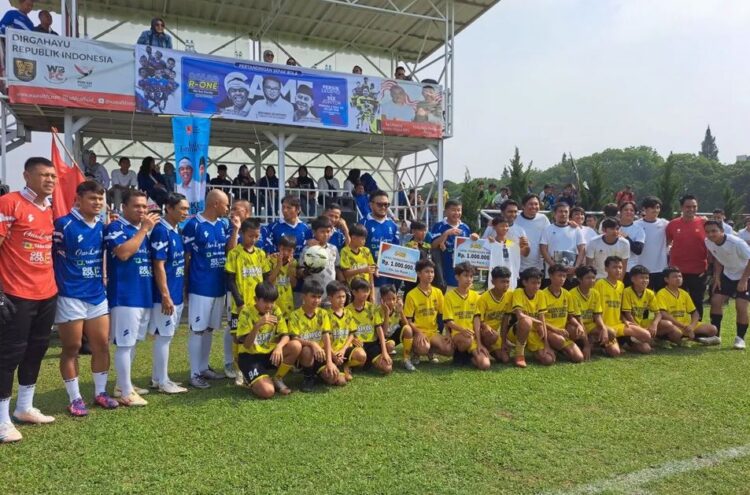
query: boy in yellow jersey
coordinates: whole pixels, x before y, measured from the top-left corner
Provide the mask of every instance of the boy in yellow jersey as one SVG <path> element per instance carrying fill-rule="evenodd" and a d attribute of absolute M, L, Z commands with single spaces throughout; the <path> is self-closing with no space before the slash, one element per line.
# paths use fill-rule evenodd
<path fill-rule="evenodd" d="M 419 250 L 419 259 L 431 259 L 432 246 L 427 240 L 427 233 L 428 229 L 426 224 L 416 220 L 413 220 L 409 226 L 411 237 L 405 244 L 405 247 Z M 417 286 L 417 282 L 405 282 L 403 287 L 405 295 L 415 287 Z M 439 286 L 439 284 L 434 285 Z"/>
<path fill-rule="evenodd" d="M 644 265 L 635 265 L 630 271 L 631 286 L 626 288 L 623 293 L 622 310 L 623 318 L 648 330 L 653 340 L 658 337 L 679 344 L 683 333 L 675 328 L 663 328 L 659 331 L 659 323 L 662 319 L 660 303 L 654 292 L 648 288 L 650 281 L 650 272 Z"/>
<path fill-rule="evenodd" d="M 548 342 L 551 348 L 562 353 L 573 363 L 581 363 L 584 359 L 584 354 L 576 343 L 578 342 L 590 356 L 589 343 L 582 325 L 574 318 L 580 315 L 573 297 L 563 286 L 566 282 L 568 269 L 559 263 L 549 267 L 548 272 L 551 285 L 541 292 L 546 299 L 546 309 L 545 318 Z"/>
<path fill-rule="evenodd" d="M 443 318 L 445 325 L 451 332 L 451 336 L 455 349 L 453 358 L 454 364 L 465 364 L 470 360 L 475 367 L 481 370 L 490 369 L 489 353 L 481 340 L 481 324 L 478 303 L 480 297 L 478 293 L 470 288 L 473 284 L 474 268 L 469 262 L 462 262 L 454 265 L 454 271 L 458 285 L 455 289 L 449 290 L 445 296 Z"/>
<path fill-rule="evenodd" d="M 695 306 L 687 292 L 681 288 L 683 277 L 678 268 L 670 266 L 663 271 L 666 286 L 657 293 L 657 297 L 662 317 L 658 327 L 665 332 L 672 332 L 679 331 L 682 339 L 694 340 L 706 345 L 714 344 L 717 330 L 714 325 L 700 322 L 699 315 Z"/>
<path fill-rule="evenodd" d="M 525 350 L 528 346 L 529 351 L 533 353 L 537 362 L 544 365 L 551 365 L 555 363 L 556 357 L 547 340 L 547 335 L 545 315 L 546 309 L 546 298 L 540 290 L 543 276 L 539 269 L 531 267 L 522 271 L 520 275 L 521 287 L 514 290 L 512 298 L 512 308 L 517 320 L 514 326 L 508 331 L 507 340 L 515 345 L 515 355 L 514 359 L 515 365 L 521 368 L 526 368 Z"/>
<path fill-rule="evenodd" d="M 383 318 L 380 309 L 369 301 L 371 289 L 370 284 L 361 278 L 355 278 L 351 284 L 353 301 L 348 307 L 357 327 L 357 332 L 354 345 L 360 345 L 366 353 L 366 365 L 372 364 L 377 370 L 384 374 L 389 374 L 392 370 L 392 361 L 387 348 L 383 328 Z"/>
<path fill-rule="evenodd" d="M 507 333 L 511 310 L 513 292 L 509 290 L 511 283 L 512 274 L 509 268 L 502 266 L 497 266 L 492 269 L 490 276 L 492 287 L 481 295 L 477 304 L 480 317 L 482 332 L 482 340 L 489 353 L 497 360 L 503 363 L 509 363 L 509 358 L 507 344 L 505 340 Z"/>
<path fill-rule="evenodd" d="M 285 318 L 275 303 L 278 298 L 278 291 L 275 286 L 268 282 L 263 282 L 255 287 L 255 304 L 245 305 L 240 313 L 237 331 L 237 338 L 241 344 L 238 356 L 238 365 L 248 386 L 254 395 L 263 399 L 272 398 L 276 392 L 286 396 L 292 391 L 284 384 L 283 379 L 297 359 L 301 350 L 301 342 L 290 339 Z M 275 375 L 270 376 L 275 369 Z"/>
<path fill-rule="evenodd" d="M 629 321 L 623 321 L 621 311 L 624 286 L 622 281 L 623 275 L 623 259 L 617 256 L 608 256 L 604 262 L 606 277 L 595 282 L 594 289 L 600 294 L 603 310 L 602 319 L 606 328 L 613 331 L 618 340 L 626 336 L 633 345 L 633 350 L 643 353 L 647 353 L 651 350 L 648 343 L 651 339 L 650 333 L 645 329 Z M 613 346 L 620 347 L 618 343 L 614 343 Z"/>
<path fill-rule="evenodd" d="M 295 236 L 290 235 L 281 237 L 278 244 L 278 252 L 270 255 L 270 270 L 267 276 L 267 281 L 276 286 L 279 292 L 279 297 L 277 304 L 285 316 L 288 317 L 294 309 L 294 302 L 293 289 L 296 285 L 297 281 L 296 274 L 297 263 L 294 258 L 294 254 L 297 243 Z"/>
<path fill-rule="evenodd" d="M 351 368 L 363 366 L 367 359 L 364 349 L 353 345 L 357 329 L 356 323 L 353 319 L 350 310 L 345 307 L 348 296 L 347 288 L 342 282 L 332 281 L 325 289 L 331 305 L 328 314 L 331 327 L 331 350 L 334 363 L 338 366 L 347 382 L 352 380 Z"/>
<path fill-rule="evenodd" d="M 404 313 L 410 324 L 413 334 L 412 363 L 417 365 L 422 356 L 428 356 L 433 363 L 437 363 L 437 358 L 433 357 L 433 353 L 448 356 L 453 356 L 453 346 L 451 338 L 439 333 L 438 316 L 443 314 L 444 298 L 443 293 L 432 285 L 435 275 L 435 265 L 431 260 L 425 259 L 416 263 L 416 271 L 419 284 L 406 295 L 404 307 Z"/>
<path fill-rule="evenodd" d="M 290 334 L 303 345 L 298 360 L 298 365 L 303 371 L 303 381 L 300 391 L 310 392 L 314 389 L 316 375 L 320 375 L 324 382 L 330 385 L 343 385 L 347 382 L 333 361 L 331 342 L 331 327 L 328 312 L 320 307 L 324 289 L 317 280 L 307 279 L 303 284 L 301 291 L 302 297 L 302 305 L 288 316 L 288 326 Z"/>
<path fill-rule="evenodd" d="M 407 371 L 416 371 L 415 365 L 411 362 L 411 354 L 413 343 L 413 333 L 408 321 L 404 314 L 404 306 L 402 301 L 398 296 L 395 286 L 391 284 L 387 284 L 380 287 L 380 293 L 381 309 L 383 320 L 383 327 L 385 335 L 387 348 L 390 354 L 395 354 L 395 348 L 399 343 L 403 343 L 402 347 L 404 367 Z"/>
<path fill-rule="evenodd" d="M 256 244 L 260 237 L 260 220 L 251 218 L 243 221 L 240 228 L 240 243 L 228 253 L 225 268 L 227 283 L 231 296 L 230 307 L 230 332 L 232 336 L 232 342 L 231 355 L 225 355 L 225 375 L 229 378 L 239 378 L 243 375 L 235 373 L 235 365 L 237 358 L 239 346 L 236 338 L 236 334 L 239 315 L 244 305 L 254 305 L 255 293 L 255 288 L 258 284 L 263 282 L 264 274 L 268 272 L 270 268 L 265 251 L 257 247 Z"/>
<path fill-rule="evenodd" d="M 367 237 L 367 230 L 363 225 L 357 224 L 352 227 L 349 232 L 350 237 L 350 241 L 348 245 L 343 247 L 340 254 L 339 267 L 348 285 L 355 278 L 361 278 L 371 284 L 372 291 L 370 297 L 371 302 L 374 301 L 374 287 L 373 283 L 374 279 L 373 275 L 376 274 L 376 267 L 374 259 L 369 249 L 365 245 Z"/>
<path fill-rule="evenodd" d="M 614 331 L 606 328 L 602 319 L 602 310 L 601 297 L 598 291 L 593 290 L 596 280 L 596 269 L 589 265 L 582 265 L 576 269 L 576 275 L 579 285 L 570 291 L 576 301 L 580 315 L 578 319 L 585 329 L 590 345 L 583 350 L 585 359 L 589 360 L 592 346 L 597 345 L 601 347 L 608 356 L 615 357 L 620 355 L 620 350 L 616 343 L 616 337 Z"/>

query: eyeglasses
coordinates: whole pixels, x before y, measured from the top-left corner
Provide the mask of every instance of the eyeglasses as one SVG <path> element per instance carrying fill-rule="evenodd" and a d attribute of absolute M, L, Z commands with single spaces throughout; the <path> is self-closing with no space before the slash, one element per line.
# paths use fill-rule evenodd
<path fill-rule="evenodd" d="M 389 206 L 389 202 L 375 202 L 374 204 L 379 207 L 387 207 Z"/>

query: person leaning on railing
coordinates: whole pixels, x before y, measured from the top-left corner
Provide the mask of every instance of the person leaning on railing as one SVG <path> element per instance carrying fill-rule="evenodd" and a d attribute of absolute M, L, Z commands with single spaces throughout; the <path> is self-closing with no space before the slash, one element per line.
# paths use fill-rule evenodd
<path fill-rule="evenodd" d="M 242 165 L 239 169 L 238 174 L 232 182 L 232 186 L 237 186 L 241 189 L 233 189 L 235 199 L 239 199 L 249 201 L 254 205 L 257 205 L 256 199 L 257 201 L 256 192 L 252 189 L 244 189 L 247 188 L 253 188 L 256 186 L 256 182 L 250 174 L 247 165 Z"/>
<path fill-rule="evenodd" d="M 166 26 L 165 22 L 162 18 L 156 17 L 152 19 L 150 29 L 142 32 L 137 41 L 137 44 L 169 49 L 173 48 L 171 36 L 166 33 Z"/>

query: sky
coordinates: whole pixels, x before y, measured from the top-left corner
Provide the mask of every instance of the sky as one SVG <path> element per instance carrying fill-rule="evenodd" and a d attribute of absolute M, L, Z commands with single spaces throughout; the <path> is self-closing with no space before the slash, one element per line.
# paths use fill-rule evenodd
<path fill-rule="evenodd" d="M 713 128 L 722 162 L 733 162 L 738 154 L 750 154 L 750 65 L 745 54 L 750 43 L 750 0 L 503 0 L 456 37 L 454 135 L 445 145 L 445 178 L 460 181 L 467 166 L 473 177 L 498 177 L 518 145 L 524 162 L 533 161 L 536 168 L 546 168 L 558 162 L 563 152 L 582 157 L 605 149 L 644 145 L 653 147 L 665 157 L 670 151 L 698 153 L 707 124 Z M 48 149 L 48 140 L 35 136 L 35 143 L 9 155 L 11 162 L 42 148 Z M 0 10 L 8 5 L 8 0 L 0 0 Z"/>

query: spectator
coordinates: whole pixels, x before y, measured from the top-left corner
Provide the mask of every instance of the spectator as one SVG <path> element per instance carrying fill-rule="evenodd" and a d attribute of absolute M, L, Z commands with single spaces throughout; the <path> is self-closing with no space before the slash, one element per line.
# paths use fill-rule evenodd
<path fill-rule="evenodd" d="M 53 22 L 52 17 L 49 11 L 45 10 L 41 10 L 38 16 L 40 23 L 33 29 L 37 32 L 45 33 L 53 35 L 59 35 L 51 27 Z"/>
<path fill-rule="evenodd" d="M 156 17 L 152 19 L 150 29 L 142 32 L 137 41 L 137 44 L 142 45 L 152 46 L 160 48 L 173 49 L 171 35 L 166 33 L 166 24 L 162 18 Z"/>
<path fill-rule="evenodd" d="M 317 189 L 321 191 L 320 198 L 320 203 L 326 205 L 326 198 L 334 198 L 339 195 L 338 191 L 340 187 L 339 181 L 334 176 L 334 171 L 332 166 L 326 166 L 324 170 L 324 176 L 318 180 Z"/>
<path fill-rule="evenodd" d="M 493 199 L 493 206 L 496 208 L 501 208 L 503 204 L 509 199 L 510 191 L 508 187 L 501 187 L 498 192 Z"/>
<path fill-rule="evenodd" d="M 273 51 L 266 49 L 263 53 L 263 61 L 266 63 L 274 63 L 274 61 L 275 55 Z"/>
<path fill-rule="evenodd" d="M 619 206 L 626 202 L 635 202 L 635 195 L 630 185 L 626 185 L 623 190 L 618 191 L 615 196 L 615 203 Z"/>
<path fill-rule="evenodd" d="M 355 186 L 354 191 L 354 197 L 357 208 L 358 213 L 361 218 L 366 218 L 371 212 L 369 201 L 369 197 L 365 191 L 364 185 L 359 181 Z"/>
<path fill-rule="evenodd" d="M 316 195 L 315 191 L 316 189 L 315 182 L 309 175 L 306 166 L 299 166 L 297 174 L 297 187 L 301 190 L 306 190 L 304 191 L 300 191 L 301 205 L 303 215 L 315 216 L 315 199 Z"/>
<path fill-rule="evenodd" d="M 217 176 L 210 180 L 209 184 L 213 186 L 219 186 L 217 188 L 225 192 L 230 197 L 231 188 L 221 187 L 222 186 L 232 186 L 233 184 L 232 180 L 228 178 L 227 171 L 227 166 L 222 164 L 217 166 Z"/>
<path fill-rule="evenodd" d="M 167 191 L 170 193 L 175 192 L 176 176 L 174 164 L 170 162 L 165 162 L 163 170 L 163 176 Z"/>
<path fill-rule="evenodd" d="M 556 203 L 562 202 L 568 204 L 572 208 L 577 202 L 577 193 L 573 185 L 569 183 L 570 184 L 566 184 L 559 198 L 558 197 Z"/>
<path fill-rule="evenodd" d="M 87 179 L 94 180 L 100 184 L 106 189 L 109 189 L 110 185 L 110 177 L 105 167 L 97 162 L 97 156 L 93 151 L 89 151 L 84 161 L 86 165 L 84 170 L 84 174 Z"/>
<path fill-rule="evenodd" d="M 542 207 L 545 210 L 551 210 L 555 203 L 554 186 L 547 184 L 545 184 L 542 191 L 539 196 Z"/>
<path fill-rule="evenodd" d="M 394 78 L 397 80 L 409 80 L 409 79 L 406 75 L 406 71 L 404 67 L 403 66 L 399 66 L 395 69 Z"/>
<path fill-rule="evenodd" d="M 110 201 L 113 203 L 115 208 L 119 208 L 122 201 L 122 195 L 126 190 L 135 188 L 138 186 L 137 177 L 134 171 L 130 170 L 131 164 L 129 158 L 125 157 L 121 157 L 119 160 L 119 169 L 112 172 L 111 177 Z"/>
<path fill-rule="evenodd" d="M 167 198 L 168 194 L 163 176 L 159 173 L 157 165 L 154 158 L 149 156 L 142 160 L 142 164 L 137 175 L 138 189 L 146 193 L 148 197 L 162 207 Z"/>
<path fill-rule="evenodd" d="M 487 208 L 493 208 L 494 199 L 497 194 L 497 186 L 495 183 L 491 183 L 488 185 L 488 189 L 482 199 L 482 207 Z"/>
<path fill-rule="evenodd" d="M 292 57 L 289 57 L 286 62 L 286 65 L 289 66 L 299 66 L 299 65 L 296 60 Z"/>
<path fill-rule="evenodd" d="M 23 0 L 18 3 L 18 8 L 14 9 L 8 10 L 0 20 L 0 34 L 4 35 L 7 28 L 23 30 L 34 31 L 35 29 L 34 25 L 28 15 L 33 9 L 34 4 L 34 0 Z"/>
<path fill-rule="evenodd" d="M 247 165 L 242 165 L 239 169 L 237 177 L 233 180 L 232 185 L 235 186 L 239 186 L 243 188 L 235 191 L 235 199 L 249 201 L 252 205 L 256 205 L 257 198 L 254 189 L 243 189 L 246 188 L 253 188 L 256 184 L 254 179 L 250 174 Z"/>
<path fill-rule="evenodd" d="M 352 70 L 352 73 L 355 74 L 361 75 L 363 74 L 363 70 L 362 69 L 359 65 L 355 65 Z"/>
<path fill-rule="evenodd" d="M 277 191 L 279 184 L 278 176 L 276 178 L 275 168 L 272 166 L 268 166 L 266 170 L 266 174 L 259 180 L 258 185 L 260 189 L 259 194 L 259 208 L 261 207 L 265 209 L 266 215 L 272 218 L 275 218 L 277 209 Z"/>
<path fill-rule="evenodd" d="M 731 225 L 727 224 L 725 220 L 726 218 L 724 210 L 720 208 L 713 209 L 713 216 L 712 214 L 713 219 L 721 224 L 724 234 L 729 235 L 736 235 Z"/>
<path fill-rule="evenodd" d="M 354 190 L 355 186 L 360 180 L 361 170 L 356 168 L 350 170 L 344 182 L 343 189 L 354 197 Z"/>

